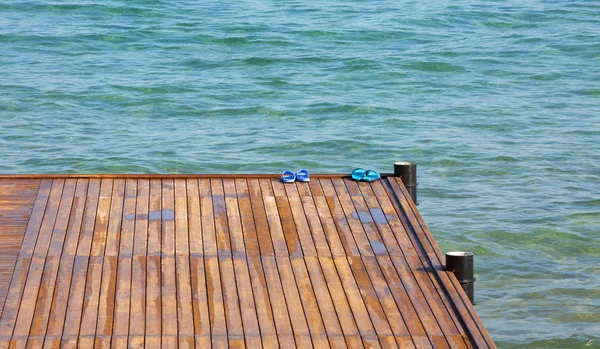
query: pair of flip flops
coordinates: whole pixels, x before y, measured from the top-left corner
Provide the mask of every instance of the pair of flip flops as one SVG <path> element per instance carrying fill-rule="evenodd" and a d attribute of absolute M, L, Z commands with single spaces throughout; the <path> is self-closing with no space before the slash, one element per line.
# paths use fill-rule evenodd
<path fill-rule="evenodd" d="M 376 172 L 372 170 L 366 170 L 366 171 L 362 168 L 358 168 L 353 171 L 351 175 L 353 180 L 358 181 L 365 181 L 369 182 L 377 180 L 381 178 L 381 176 Z"/>
<path fill-rule="evenodd" d="M 308 170 L 304 169 L 300 169 L 302 170 L 299 170 L 295 173 L 289 170 L 284 171 L 281 178 L 283 183 L 291 183 L 295 181 L 304 182 L 308 182 L 310 181 L 309 174 Z"/>

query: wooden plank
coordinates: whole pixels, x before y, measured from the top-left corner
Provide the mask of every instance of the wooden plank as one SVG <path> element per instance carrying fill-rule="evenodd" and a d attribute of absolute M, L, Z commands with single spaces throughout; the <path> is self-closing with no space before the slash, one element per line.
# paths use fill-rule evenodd
<path fill-rule="evenodd" d="M 466 347 L 465 343 L 461 340 L 457 343 L 455 340 L 460 334 L 445 306 L 440 298 L 438 298 L 437 290 L 428 274 L 432 272 L 420 266 L 421 265 L 417 257 L 407 257 L 406 259 L 414 274 L 419 286 L 426 295 L 426 298 L 443 333 L 451 347 L 455 347 L 462 348 Z"/>
<path fill-rule="evenodd" d="M 331 254 L 325 234 L 312 196 L 308 192 L 308 195 L 299 195 L 299 201 L 294 195 L 289 198 L 297 228 L 302 237 L 303 255 L 306 256 L 321 255 L 330 256 Z M 339 247 L 342 248 L 338 238 Z M 311 238 L 310 242 L 306 236 Z M 309 187 L 305 183 L 307 190 Z M 298 193 L 305 194 L 307 193 Z"/>
<path fill-rule="evenodd" d="M 262 347 L 261 333 L 258 320 L 257 311 L 255 306 L 253 293 L 247 261 L 244 256 L 236 256 L 234 259 L 234 267 L 236 275 L 236 280 L 242 319 L 245 343 L 246 346 L 250 348 L 255 347 Z"/>
<path fill-rule="evenodd" d="M 130 335 L 128 339 L 127 348 L 145 348 L 145 337 L 142 335 L 132 335 L 130 331 Z"/>
<path fill-rule="evenodd" d="M 109 216 L 109 222 L 106 240 L 105 255 L 114 257 L 118 256 L 121 236 L 121 232 L 123 221 L 124 200 L 125 192 L 125 180 L 121 179 L 115 179 L 113 183 L 113 190 L 111 198 L 111 206 Z"/>
<path fill-rule="evenodd" d="M 363 256 L 365 257 L 348 257 L 349 263 L 373 322 L 379 336 L 389 337 L 393 336 L 396 340 L 398 346 L 404 347 L 410 344 L 413 345 L 410 334 L 405 324 L 401 314 L 392 296 L 389 288 L 379 269 L 377 261 L 375 257 Z"/>
<path fill-rule="evenodd" d="M 212 196 L 211 183 L 211 182 L 210 178 L 200 178 L 199 180 L 198 178 L 199 188 L 199 192 L 201 197 L 208 197 Z"/>
<path fill-rule="evenodd" d="M 119 261 L 118 260 L 119 245 L 123 214 L 125 190 L 125 181 L 121 179 L 115 179 L 113 182 L 113 187 L 110 205 L 110 210 L 106 237 L 105 256 L 103 260 L 101 283 L 99 296 L 98 311 L 96 330 L 95 346 L 110 346 L 115 312 L 115 299 Z"/>
<path fill-rule="evenodd" d="M 179 256 L 189 255 L 190 248 L 189 247 L 188 212 L 187 193 L 187 188 L 186 181 L 182 179 L 177 179 L 175 182 L 175 208 L 174 212 L 175 218 L 175 227 L 176 255 Z"/>
<path fill-rule="evenodd" d="M 340 215 L 344 215 L 347 224 L 339 225 L 343 229 L 350 229 L 350 232 L 346 232 L 346 235 L 351 234 L 354 238 L 362 256 L 370 256 L 374 254 L 370 239 L 373 238 L 376 243 L 382 243 L 375 237 L 370 237 L 366 235 L 359 219 L 359 215 L 349 195 L 344 182 L 341 178 L 337 180 L 333 180 L 333 185 L 337 193 L 337 198 L 342 209 L 334 205 L 335 210 L 334 215 L 341 219 Z"/>
<path fill-rule="evenodd" d="M 174 232 L 175 226 L 174 222 L 175 216 L 174 212 L 175 208 L 174 195 L 174 184 L 173 180 L 162 180 L 162 209 L 161 213 L 162 231 L 162 255 L 174 257 L 175 255 L 175 236 Z"/>
<path fill-rule="evenodd" d="M 76 188 L 78 191 L 79 198 L 86 192 L 87 183 L 84 182 L 77 185 L 77 180 L 71 179 L 66 181 L 61 200 L 56 221 L 53 230 L 49 249 L 39 291 L 37 295 L 37 299 L 31 327 L 27 335 L 35 337 L 41 341 L 46 333 L 58 271 L 69 220 Z"/>
<path fill-rule="evenodd" d="M 200 205 L 199 186 L 198 181 L 193 179 L 188 179 L 186 182 L 187 189 L 188 205 L 189 241 L 189 250 L 190 256 L 203 256 L 203 241 L 201 221 L 201 212 Z"/>
<path fill-rule="evenodd" d="M 291 263 L 300 299 L 301 306 L 303 307 L 312 340 L 314 346 L 319 348 L 329 346 L 327 335 L 320 310 L 316 298 L 305 263 L 304 258 L 296 258 L 291 259 Z"/>
<path fill-rule="evenodd" d="M 191 256 L 190 259 L 191 284 L 193 307 L 194 331 L 197 348 L 198 347 L 203 348 L 211 346 L 211 334 L 207 287 L 205 282 L 206 278 L 204 266 L 204 256 Z"/>
<path fill-rule="evenodd" d="M 71 179 L 65 181 L 65 184 L 62 195 L 59 209 L 52 233 L 52 239 L 51 237 L 49 248 L 46 255 L 54 257 L 60 257 L 65 239 L 69 219 L 77 185 L 77 180 Z M 83 183 L 84 187 L 85 183 Z"/>
<path fill-rule="evenodd" d="M 237 179 L 235 184 L 238 197 L 237 201 L 242 229 L 244 248 L 245 253 L 249 256 L 259 256 L 261 251 L 260 250 L 256 227 L 254 220 L 248 185 L 247 181 L 244 179 Z"/>
<path fill-rule="evenodd" d="M 213 215 L 213 203 L 211 195 L 211 185 L 210 180 L 201 179 L 199 182 L 199 187 L 201 206 L 202 224 L 204 251 L 205 274 L 211 334 L 211 342 L 213 347 L 227 347 L 227 332 L 223 299 L 219 269 L 217 242 L 215 230 L 215 221 Z"/>
<path fill-rule="evenodd" d="M 161 346 L 166 347 L 177 346 L 178 325 L 177 304 L 177 288 L 176 273 L 175 250 L 175 215 L 174 182 L 172 179 L 162 180 L 162 209 L 161 213 L 162 223 L 162 247 L 161 266 L 162 298 L 161 302 L 162 308 L 161 315 L 162 313 Z"/>
<path fill-rule="evenodd" d="M 295 347 L 296 345 L 295 341 L 285 296 L 283 290 L 278 271 L 275 257 L 269 256 L 262 256 L 262 263 L 271 305 L 280 347 Z"/>
<path fill-rule="evenodd" d="M 309 196 L 313 195 L 311 193 L 310 182 L 295 182 L 296 189 L 298 192 L 300 196 Z"/>
<path fill-rule="evenodd" d="M 288 199 L 285 197 L 278 196 L 276 199 L 277 208 L 280 221 L 288 252 L 291 257 L 301 257 L 303 254 L 298 232 L 295 225 L 294 220 Z M 311 255 L 315 255 L 314 251 Z"/>
<path fill-rule="evenodd" d="M 65 181 L 58 179 L 53 182 L 48 204 L 35 246 L 33 249 L 33 255 L 27 276 L 27 280 L 20 303 L 19 310 L 14 328 L 13 339 L 20 340 L 26 339 L 31 327 L 34 314 L 36 301 L 40 286 L 46 258 L 56 219 L 60 209 L 60 204 Z"/>
<path fill-rule="evenodd" d="M 53 184 L 53 180 L 42 180 L 38 192 L 26 231 L 22 243 L 19 258 L 31 257 L 36 243 L 39 231 L 43 222 L 51 191 Z"/>
<path fill-rule="evenodd" d="M 369 186 L 363 182 L 360 186 L 355 182 L 345 180 L 348 191 L 352 196 L 352 200 L 360 221 L 362 222 L 362 227 L 370 242 L 373 250 L 376 255 L 402 254 L 391 231 L 387 225 L 387 219 L 379 206 L 375 197 L 369 195 L 365 195 Z M 393 331 L 400 345 L 408 336 L 408 331 L 400 316 L 393 320 L 385 320 L 393 326 L 403 325 Z M 365 279 L 364 268 L 361 260 L 357 259 L 351 258 L 353 268 L 355 276 L 358 281 Z M 370 261 L 370 273 L 371 280 L 367 283 L 374 284 L 373 278 L 379 277 L 376 259 L 365 256 L 364 258 Z M 399 316 L 399 313 L 390 313 L 394 305 L 393 300 L 389 299 L 389 305 L 384 308 L 388 310 L 386 316 L 395 315 Z M 374 302 L 375 310 L 371 312 L 372 319 L 377 319 L 380 315 L 377 304 Z M 379 292 L 380 300 L 385 301 L 386 290 L 385 288 Z M 363 284 L 360 289 L 370 288 L 368 284 Z M 385 285 L 384 281 L 378 285 Z M 365 202 L 365 196 L 369 202 Z M 354 229 L 360 230 L 360 226 Z M 384 239 L 380 238 L 384 235 Z"/>
<path fill-rule="evenodd" d="M 133 256 L 147 256 L 148 248 L 148 244 L 149 236 L 148 238 L 149 212 L 150 188 L 150 184 L 148 180 L 140 179 L 142 180 L 138 180 L 138 187 L 135 214 L 134 241 Z"/>
<path fill-rule="evenodd" d="M 91 256 L 103 256 L 105 251 L 108 231 L 109 218 L 111 211 L 111 206 L 113 186 L 113 179 L 103 179 L 100 184 L 100 192 L 97 207 L 94 230 L 91 245 Z M 96 183 L 100 182 L 97 180 L 92 180 L 90 187 Z M 81 249 L 81 254 L 85 254 L 85 250 Z M 118 204 L 116 205 L 122 205 L 122 203 Z M 113 226 L 113 233 L 115 228 Z"/>
<path fill-rule="evenodd" d="M 174 256 L 165 256 L 161 258 L 162 303 L 162 347 L 169 347 L 177 343 L 178 328 L 177 301 L 176 262 Z"/>
<path fill-rule="evenodd" d="M 127 337 L 129 333 L 129 315 L 131 296 L 131 283 L 132 257 L 127 256 L 125 257 L 118 257 L 117 263 L 117 280 L 114 307 L 114 318 L 112 334 L 112 347 L 122 347 L 127 345 Z"/>
<path fill-rule="evenodd" d="M 58 266 L 60 261 L 59 257 L 53 256 L 48 256 L 45 263 L 41 283 L 37 297 L 36 303 L 33 304 L 32 308 L 35 308 L 31 326 L 26 333 L 18 333 L 19 328 L 17 327 L 13 336 L 13 338 L 27 338 L 30 347 L 36 344 L 38 347 L 42 345 L 42 341 L 46 331 L 49 317 L 49 313 L 51 305 Z"/>
<path fill-rule="evenodd" d="M 318 260 L 324 276 L 327 287 L 332 298 L 335 309 L 337 315 L 347 344 L 349 348 L 358 347 L 365 347 L 361 340 L 361 335 L 358 329 L 357 324 L 345 293 L 334 263 L 333 258 L 324 256 L 319 256 Z M 315 275 L 316 271 L 311 275 Z"/>
<path fill-rule="evenodd" d="M 129 328 L 129 341 L 128 345 L 131 347 L 143 347 L 145 344 L 145 325 L 146 283 L 147 258 L 148 224 L 149 200 L 149 180 L 138 180 L 135 214 L 133 245 L 133 253 L 131 273 L 131 292 Z"/>
<path fill-rule="evenodd" d="M 286 257 L 276 257 L 277 265 L 287 305 L 297 347 L 311 347 L 311 339 L 306 317 L 301 302 L 298 292 L 298 287 L 295 280 L 290 261 L 290 257 L 284 256 Z"/>
<path fill-rule="evenodd" d="M 177 343 L 177 348 L 186 349 L 190 349 L 194 348 L 195 344 L 195 340 L 194 336 L 189 336 L 181 335 L 180 333 Z"/>
<path fill-rule="evenodd" d="M 321 179 L 320 183 L 323 187 L 323 192 L 325 195 L 325 200 L 323 200 L 323 196 L 318 196 L 313 191 L 313 196 L 327 236 L 331 248 L 337 245 L 336 239 L 339 239 L 344 249 L 345 253 L 343 254 L 339 251 L 331 250 L 334 255 L 348 255 L 352 256 L 361 254 L 347 221 L 338 199 L 335 194 L 335 190 L 330 180 Z M 331 227 L 330 221 L 333 221 L 335 228 Z M 325 207 L 325 202 L 327 203 L 328 210 Z"/>
<path fill-rule="evenodd" d="M 261 180 L 259 181 L 263 197 L 264 208 L 268 223 L 268 227 L 276 256 L 285 256 L 289 255 L 285 237 L 283 231 L 275 197 L 272 195 L 271 180 Z"/>
<path fill-rule="evenodd" d="M 161 300 L 161 265 L 160 256 L 153 255 L 146 258 L 146 274 L 147 278 L 146 283 L 146 299 L 145 330 L 145 340 L 146 346 L 160 347 L 161 339 L 162 307 Z"/>
<path fill-rule="evenodd" d="M 365 234 L 371 246 L 372 251 L 376 255 L 399 254 L 400 250 L 394 237 L 388 230 L 379 230 L 379 226 L 375 224 L 374 212 L 377 213 L 378 205 L 372 209 L 372 207 L 368 206 L 363 196 L 356 193 L 361 194 L 361 192 L 356 182 L 346 180 L 344 182 L 348 188 L 353 187 L 352 191 L 355 195 L 350 197 L 354 207 L 357 220 L 353 220 L 357 225 L 353 228 L 361 234 Z M 384 240 L 381 233 L 387 233 Z M 382 217 L 377 216 L 380 220 Z"/>
<path fill-rule="evenodd" d="M 299 271 L 297 278 L 304 277 L 309 280 L 312 285 L 320 314 L 331 346 L 334 347 L 346 347 L 345 343 L 343 339 L 343 335 L 333 302 L 325 279 L 321 270 L 319 262 L 316 257 L 308 256 L 304 258 L 307 274 L 303 271 Z M 305 310 L 307 314 L 311 314 L 315 313 L 314 304 L 307 303 L 308 310 Z M 305 284 L 301 283 L 303 292 L 311 292 Z M 319 333 L 317 328 L 316 332 Z"/>
<path fill-rule="evenodd" d="M 408 319 L 407 325 L 416 344 L 417 340 L 423 341 L 423 335 L 426 330 L 429 338 L 432 342 L 442 335 L 436 320 L 429 306 L 426 302 L 408 265 L 404 258 L 415 257 L 417 253 L 412 245 L 411 241 L 387 195 L 388 195 L 380 181 L 372 183 L 370 187 L 377 198 L 386 219 L 385 223 L 378 224 L 378 229 L 387 229 L 386 226 L 390 228 L 396 239 L 402 252 L 403 258 L 394 255 L 395 262 L 392 264 L 391 259 L 382 257 L 377 258 L 387 281 L 398 304 L 406 304 L 411 306 L 402 308 L 403 316 Z M 420 318 L 419 322 L 411 319 Z M 387 245 L 392 245 L 392 242 L 386 242 Z"/>
<path fill-rule="evenodd" d="M 176 248 L 176 261 L 177 293 L 177 308 L 178 324 L 179 346 L 183 347 L 191 342 L 193 347 L 194 335 L 194 323 L 192 301 L 192 295 L 190 273 L 189 247 L 188 208 L 187 185 L 185 179 L 177 179 L 175 182 L 175 226 Z"/>
<path fill-rule="evenodd" d="M 377 258 L 388 283 L 391 287 L 394 296 L 397 302 L 405 301 L 408 299 L 409 303 L 404 304 L 412 304 L 414 307 L 406 307 L 402 309 L 403 313 L 409 318 L 415 319 L 411 309 L 414 308 L 417 315 L 432 344 L 435 346 L 437 338 L 444 337 L 442 332 L 435 316 L 427 301 L 423 292 L 420 288 L 418 283 L 410 267 L 404 258 L 397 256 L 392 256 L 391 260 L 386 256 L 378 256 Z M 405 291 L 407 296 L 405 298 L 403 290 Z M 414 332 L 420 330 L 413 328 Z M 413 325 L 417 322 L 411 322 Z M 445 345 L 450 346 L 447 342 Z"/>
<path fill-rule="evenodd" d="M 129 179 L 126 181 L 125 196 L 123 207 L 123 217 L 121 230 L 121 234 L 118 247 L 118 253 L 119 257 L 131 257 L 133 253 L 134 240 L 136 217 L 137 185 L 137 181 L 133 179 Z"/>
<path fill-rule="evenodd" d="M 190 245 L 190 265 L 192 302 L 195 340 L 195 345 L 202 348 L 211 346 L 210 327 L 210 321 L 208 305 L 208 297 L 205 280 L 206 280 L 204 265 L 203 239 L 200 202 L 199 184 L 197 179 L 188 179 L 186 183 L 187 187 L 188 216 Z"/>
<path fill-rule="evenodd" d="M 244 239 L 244 232 L 242 226 L 238 196 L 243 199 L 243 193 L 237 192 L 236 183 L 232 180 L 224 180 L 224 186 L 226 197 L 226 206 L 233 252 L 233 259 L 239 303 L 241 313 L 245 344 L 248 347 L 262 347 L 262 341 L 254 299 L 246 255 L 246 249 Z"/>
<path fill-rule="evenodd" d="M 224 196 L 222 180 L 212 179 L 211 182 L 212 193 L 213 215 L 215 223 L 214 226 L 215 228 L 218 256 L 226 256 L 231 255 L 231 242 L 229 236 L 229 231 L 227 219 L 226 205 Z"/>
<path fill-rule="evenodd" d="M 227 323 L 227 334 L 230 336 L 229 345 L 234 346 L 234 341 L 238 340 L 244 342 L 243 329 L 240 308 L 239 306 L 237 289 L 231 256 L 219 256 L 219 262 L 223 295 L 223 301 L 225 308 L 225 315 Z"/>
<path fill-rule="evenodd" d="M 161 256 L 162 235 L 161 233 L 162 213 L 162 181 L 154 178 L 150 183 L 149 211 L 148 216 L 148 235 L 147 256 Z"/>
<path fill-rule="evenodd" d="M 64 322 L 64 327 L 62 327 L 62 341 L 61 345 L 68 347 L 70 343 L 76 345 L 79 334 L 85 289 L 87 278 L 87 271 L 92 239 L 95 227 L 95 221 L 99 198 L 100 185 L 99 181 L 95 180 L 90 182 L 90 184 L 86 201 L 84 214 L 82 218 L 81 227 L 78 233 L 79 242 L 77 245 L 77 254 L 74 260 L 73 271 L 70 280 L 64 280 L 68 283 L 70 281 L 69 294 Z M 58 324 L 63 325 L 59 323 L 64 319 L 57 319 Z M 61 330 L 59 325 L 57 331 Z"/>
<path fill-rule="evenodd" d="M 255 179 L 256 180 L 248 180 L 248 186 L 255 226 L 261 255 L 266 256 L 274 256 L 275 254 L 270 232 L 269 231 L 268 221 L 266 215 L 265 208 L 259 181 Z"/>
<path fill-rule="evenodd" d="M 237 287 L 234 273 L 231 248 L 232 244 L 230 238 L 231 235 L 228 223 L 228 214 L 225 199 L 225 195 L 223 183 L 220 179 L 212 179 L 211 184 L 213 203 L 213 210 L 217 240 L 219 268 L 223 295 L 223 302 L 225 310 L 225 317 L 227 325 L 227 330 L 229 346 L 234 347 L 244 342 L 241 314 L 238 299 Z"/>
<path fill-rule="evenodd" d="M 131 290 L 130 294 L 131 298 L 130 306 L 129 325 L 130 346 L 137 345 L 144 347 L 146 308 L 146 285 L 147 277 L 146 273 L 147 267 L 147 256 L 134 255 L 132 259 L 131 276 Z"/>
<path fill-rule="evenodd" d="M 60 336 L 59 338 L 48 338 L 48 337 L 44 340 L 43 347 L 45 349 L 59 349 L 61 344 Z M 38 346 L 39 349 L 42 346 Z"/>
<path fill-rule="evenodd" d="M 388 197 L 387 191 L 383 186 L 380 180 L 372 183 L 361 183 L 360 188 L 368 208 L 373 218 L 374 223 L 380 232 L 386 246 L 387 246 L 389 254 L 393 255 L 416 256 L 417 254 L 408 235 L 398 215 Z"/>
<path fill-rule="evenodd" d="M 252 286 L 253 284 L 253 292 L 257 313 L 257 317 L 259 322 L 262 341 L 264 347 L 271 348 L 278 348 L 279 346 L 277 338 L 277 333 L 273 316 L 273 310 L 271 306 L 271 302 L 269 297 L 267 285 L 260 256 L 248 256 L 248 265 Z"/>
<path fill-rule="evenodd" d="M 104 261 L 103 257 L 108 227 L 108 222 L 112 193 L 113 183 L 112 179 L 102 180 L 100 187 L 100 195 L 99 195 L 95 222 L 93 236 L 91 240 L 91 256 L 89 260 L 87 275 L 82 308 L 82 315 L 79 335 L 80 341 L 79 345 L 83 345 L 87 342 L 93 342 L 96 331 L 98 310 L 99 306 L 101 280 Z M 91 182 L 90 187 L 100 185 Z"/>
<path fill-rule="evenodd" d="M 65 180 L 57 179 L 53 183 L 49 199 L 49 201 L 39 233 L 33 249 L 33 256 L 36 257 L 43 258 L 47 256 L 57 217 L 59 212 L 62 195 L 63 189 L 64 191 Z M 73 189 L 73 183 L 71 182 L 71 188 L 68 190 Z M 72 199 L 72 198 L 67 198 L 67 200 Z M 24 245 L 22 248 L 26 248 Z"/>
<path fill-rule="evenodd" d="M 334 257 L 333 260 L 343 286 L 344 291 L 347 295 L 348 301 L 354 315 L 358 329 L 366 346 L 372 345 L 377 346 L 376 342 L 378 338 L 376 330 L 380 332 L 383 338 L 388 335 L 387 329 L 379 321 L 374 325 L 364 302 L 361 296 L 360 291 L 353 275 L 346 257 Z M 383 345 L 384 340 L 379 341 Z M 377 330 L 375 326 L 378 326 Z"/>
<path fill-rule="evenodd" d="M 247 340 L 247 346 L 255 345 L 254 342 L 258 342 L 258 338 L 253 340 L 254 334 L 257 330 L 256 325 L 260 325 L 260 340 L 264 348 L 278 348 L 278 343 L 276 331 L 261 260 L 259 256 L 261 252 L 253 211 L 258 212 L 258 226 L 263 228 L 261 236 L 263 246 L 268 254 L 273 255 L 272 244 L 266 228 L 267 224 L 261 197 L 259 196 L 260 190 L 258 182 L 253 183 L 252 198 L 250 200 L 250 189 L 246 180 L 236 180 L 236 188 L 238 199 L 238 206 L 244 239 L 245 250 L 247 254 L 246 265 L 249 271 L 248 281 L 245 280 L 246 276 L 242 275 L 242 285 L 237 288 L 245 291 L 248 285 L 254 285 L 254 290 L 249 294 L 254 296 L 255 311 L 246 312 L 243 316 L 245 335 L 246 339 L 252 339 L 252 341 Z M 251 301 L 247 295 L 244 299 L 246 304 L 242 309 L 249 307 Z M 255 316 L 258 320 L 257 324 L 251 322 Z M 256 205 L 253 209 L 252 199 Z"/>
<path fill-rule="evenodd" d="M 223 179 L 223 184 L 225 195 L 225 202 L 227 222 L 229 231 L 229 235 L 231 247 L 231 251 L 234 256 L 246 256 L 246 251 L 244 242 L 244 238 L 241 226 L 241 220 L 235 183 L 234 179 Z"/>
<path fill-rule="evenodd" d="M 270 179 L 269 181 L 271 182 L 272 192 L 275 197 L 286 197 L 287 195 L 285 187 L 287 185 L 291 185 L 295 187 L 295 185 L 290 183 L 288 183 L 284 184 L 281 180 L 277 179 Z"/>
<path fill-rule="evenodd" d="M 420 286 L 424 289 L 424 292 L 428 292 L 435 297 L 430 297 L 430 303 L 436 317 L 440 319 L 439 324 L 448 340 L 452 343 L 454 338 L 459 334 L 461 326 L 454 313 L 447 310 L 452 308 L 445 294 L 437 292 L 442 287 L 434 274 L 434 270 L 431 265 L 428 255 L 432 250 L 427 251 L 423 246 L 420 238 L 415 235 L 413 227 L 405 219 L 403 214 L 401 220 L 415 249 L 420 250 L 416 257 L 407 257 L 406 259 L 410 266 L 416 270 L 415 275 L 420 282 Z M 461 341 L 458 344 L 462 346 L 466 344 Z M 425 271 L 425 273 L 419 272 L 418 271 Z"/>
<path fill-rule="evenodd" d="M 89 256 L 76 256 L 75 258 L 69 297 L 62 336 L 63 343 L 70 341 L 74 341 L 76 342 L 79 335 L 80 324 L 82 309 L 87 273 L 87 269 L 89 260 Z"/>
<path fill-rule="evenodd" d="M 213 215 L 213 201 L 210 192 L 211 190 L 210 185 L 210 181 L 201 180 L 199 183 L 200 189 L 200 195 L 202 223 L 204 254 L 208 257 L 214 257 L 218 255 L 217 240 L 215 229 L 215 221 Z"/>
<path fill-rule="evenodd" d="M 11 179 L 9 180 L 0 180 L 0 317 L 1 317 L 13 274 L 24 238 L 40 187 L 41 181 L 30 179 Z"/>
<path fill-rule="evenodd" d="M 377 257 L 375 262 L 375 257 L 363 257 L 364 264 L 372 281 L 374 287 L 380 299 L 391 327 L 397 339 L 403 338 L 409 333 L 416 347 L 427 347 L 431 346 L 419 317 L 400 279 L 395 273 L 394 268 L 388 256 L 383 257 Z"/>
<path fill-rule="evenodd" d="M 450 299 L 447 299 L 447 293 L 438 293 L 440 298 L 433 298 L 435 300 L 444 302 L 444 306 L 457 312 L 461 320 L 465 322 L 466 328 L 469 336 L 478 347 L 496 347 L 471 304 L 453 276 L 443 270 L 443 265 L 441 261 L 442 254 L 419 214 L 412 200 L 407 199 L 409 195 L 405 188 L 398 179 L 388 180 L 396 196 L 396 203 L 405 212 L 415 234 L 415 239 L 418 239 L 420 245 L 425 251 L 425 259 L 432 265 L 428 268 L 433 275 L 430 279 L 437 291 L 444 288 L 449 291 Z M 461 327 L 456 317 L 452 316 L 454 321 L 453 324 L 458 327 L 457 332 L 459 332 Z M 454 338 L 458 337 L 454 330 L 454 326 L 449 329 Z M 438 280 L 442 284 L 437 284 Z M 464 334 L 458 333 L 459 336 Z M 434 274 L 437 278 L 433 277 Z"/>
<path fill-rule="evenodd" d="M 192 293 L 190 273 L 190 266 L 189 255 L 176 255 L 177 296 L 178 333 L 179 339 L 179 346 L 182 347 L 189 345 L 193 346 L 195 336 L 194 331 L 194 314 L 192 300 Z"/>
<path fill-rule="evenodd" d="M 127 179 L 125 186 L 125 195 L 123 207 L 123 216 L 120 242 L 118 248 L 119 253 L 117 271 L 117 278 L 113 330 L 112 345 L 115 346 L 127 345 L 129 332 L 130 309 L 131 303 L 132 260 L 134 240 L 137 191 L 137 180 L 133 179 Z"/>
<path fill-rule="evenodd" d="M 212 344 L 213 348 L 218 347 L 227 347 L 227 327 L 225 317 L 225 312 L 219 269 L 219 262 L 218 257 L 214 256 L 215 257 L 205 257 L 204 263 L 205 261 L 206 282 L 208 299 L 211 335 Z"/>
<path fill-rule="evenodd" d="M 177 284 L 178 330 L 180 345 L 194 339 L 194 323 L 192 301 L 192 294 L 190 274 L 190 263 L 188 254 L 176 255 Z M 179 235 L 179 228 L 178 230 L 178 237 Z"/>
<path fill-rule="evenodd" d="M 49 320 L 44 347 L 49 346 L 60 345 L 60 339 L 63 332 L 65 318 L 70 290 L 72 276 L 75 256 L 79 240 L 79 235 L 81 230 L 87 197 L 97 198 L 100 189 L 99 180 L 91 180 L 88 186 L 88 180 L 84 179 L 79 179 L 68 223 L 66 235 L 54 290 L 54 295 L 50 310 Z M 98 202 L 93 202 L 94 207 Z"/>
<path fill-rule="evenodd" d="M 325 244 L 318 243 L 316 248 L 321 248 L 319 251 L 319 255 L 328 256 L 332 255 L 335 256 L 342 256 L 349 252 L 352 255 L 358 255 L 359 253 L 353 239 L 352 240 L 343 244 L 337 229 L 336 224 L 333 219 L 326 198 L 323 196 L 313 194 L 312 199 L 314 202 L 316 211 L 322 227 L 327 243 Z M 312 217 L 309 206 L 305 204 L 307 214 L 308 218 Z M 332 253 L 327 253 L 328 248 Z M 316 236 L 317 232 L 312 234 Z M 312 218 L 313 221 L 316 218 Z"/>

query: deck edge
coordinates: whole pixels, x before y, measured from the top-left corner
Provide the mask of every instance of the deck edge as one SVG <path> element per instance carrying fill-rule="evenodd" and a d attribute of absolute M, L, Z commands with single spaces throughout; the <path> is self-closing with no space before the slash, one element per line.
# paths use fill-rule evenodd
<path fill-rule="evenodd" d="M 410 210 L 417 220 L 418 228 L 411 223 L 413 229 L 420 228 L 426 239 L 426 242 L 417 234 L 414 236 L 423 249 L 425 245 L 429 245 L 434 251 L 435 261 L 430 254 L 423 253 L 435 271 L 435 276 L 439 284 L 443 286 L 443 290 L 450 301 L 454 311 L 462 325 L 468 334 L 472 342 L 476 343 L 478 337 L 483 339 L 488 348 L 496 348 L 495 344 L 486 328 L 474 307 L 469 300 L 468 297 L 453 274 L 445 271 L 444 266 L 444 257 L 435 239 L 429 230 L 407 190 L 400 178 L 393 178 L 395 185 L 391 184 L 392 175 L 387 180 L 386 188 L 394 198 L 393 203 L 398 211 Z M 401 202 L 400 196 L 404 197 L 408 205 L 405 209 Z M 394 186 L 399 188 L 400 193 L 397 192 Z M 471 319 L 465 318 L 465 315 L 469 315 Z M 468 314 L 463 314 L 465 309 Z"/>

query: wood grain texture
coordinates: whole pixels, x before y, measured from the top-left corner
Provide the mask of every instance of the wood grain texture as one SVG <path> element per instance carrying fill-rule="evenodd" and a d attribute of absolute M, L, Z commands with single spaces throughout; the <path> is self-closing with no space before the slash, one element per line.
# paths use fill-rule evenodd
<path fill-rule="evenodd" d="M 32 212 L 35 203 L 36 214 L 39 216 L 46 204 L 44 193 L 45 189 L 51 181 L 45 179 L 43 189 L 38 193 L 42 181 L 38 179 L 17 179 L 15 180 L 0 180 L 0 315 L 2 314 L 8 290 L 24 236 L 31 218 L 35 219 Z"/>
<path fill-rule="evenodd" d="M 137 348 L 292 348 L 495 348 L 493 341 L 453 275 L 443 270 L 442 254 L 401 181 L 389 176 L 373 183 L 354 182 L 344 175 L 315 175 L 310 183 L 283 183 L 273 175 L 0 175 L 0 348 L 132 347 Z"/>

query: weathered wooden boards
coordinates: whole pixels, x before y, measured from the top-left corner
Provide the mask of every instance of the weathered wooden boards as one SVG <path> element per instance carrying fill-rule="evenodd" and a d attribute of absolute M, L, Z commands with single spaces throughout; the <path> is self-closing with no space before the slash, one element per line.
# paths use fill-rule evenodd
<path fill-rule="evenodd" d="M 1 316 L 8 289 L 15 270 L 15 264 L 20 251 L 22 242 L 31 214 L 32 209 L 40 184 L 40 180 L 36 179 L 13 179 L 9 180 L 0 181 L 0 316 Z M 21 267 L 17 265 L 17 270 Z"/>
<path fill-rule="evenodd" d="M 14 225 L 22 237 L 13 253 L 14 271 L 0 285 L 8 291 L 0 323 L 0 348 L 52 347 L 132 347 L 165 348 L 288 347 L 481 348 L 495 346 L 453 275 L 443 271 L 441 253 L 401 182 L 392 176 L 373 183 L 356 183 L 340 176 L 320 176 L 307 183 L 284 184 L 269 176 L 139 176 L 111 176 L 47 177 L 22 179 L 0 178 L 0 188 L 11 188 L 6 200 L 0 192 L 0 227 Z"/>

